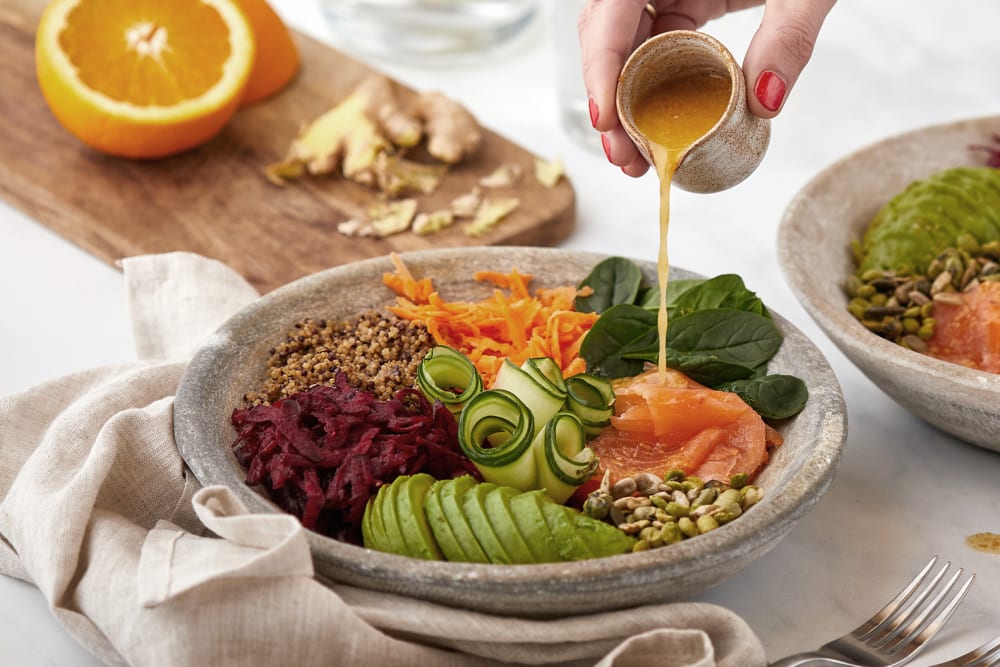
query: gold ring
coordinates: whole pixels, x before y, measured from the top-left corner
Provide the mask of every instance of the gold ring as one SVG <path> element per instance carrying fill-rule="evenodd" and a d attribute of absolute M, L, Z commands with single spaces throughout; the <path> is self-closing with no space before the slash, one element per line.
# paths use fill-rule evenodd
<path fill-rule="evenodd" d="M 657 10 L 651 2 L 647 2 L 644 7 L 644 10 L 650 17 L 654 24 L 658 17 L 658 13 Z"/>

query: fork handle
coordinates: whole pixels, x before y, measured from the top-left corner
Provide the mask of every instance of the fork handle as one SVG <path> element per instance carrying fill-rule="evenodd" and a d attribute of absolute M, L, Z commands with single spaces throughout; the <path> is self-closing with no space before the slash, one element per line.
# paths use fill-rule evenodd
<path fill-rule="evenodd" d="M 805 652 L 788 656 L 770 664 L 769 667 L 859 667 L 856 663 L 852 663 L 828 657 L 816 652 Z"/>

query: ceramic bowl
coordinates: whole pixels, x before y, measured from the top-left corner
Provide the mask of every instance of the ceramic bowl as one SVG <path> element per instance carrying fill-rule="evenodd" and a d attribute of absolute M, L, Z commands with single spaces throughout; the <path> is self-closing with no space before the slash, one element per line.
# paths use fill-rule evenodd
<path fill-rule="evenodd" d="M 766 497 L 737 520 L 710 533 L 663 549 L 572 563 L 506 566 L 424 561 L 364 549 L 309 532 L 317 573 L 334 581 L 486 612 L 539 617 L 570 615 L 687 598 L 727 578 L 772 548 L 818 500 L 832 482 L 845 440 L 845 410 L 838 382 L 823 356 L 803 334 L 778 315 L 774 317 L 786 337 L 769 370 L 799 375 L 807 384 L 811 396 L 803 412 L 779 426 L 785 440 L 757 480 Z M 194 357 L 177 391 L 174 410 L 176 439 L 183 458 L 202 484 L 227 484 L 253 512 L 279 512 L 275 505 L 243 483 L 245 473 L 230 450 L 235 435 L 229 417 L 246 391 L 260 385 L 271 349 L 296 322 L 307 317 L 345 318 L 368 308 L 380 308 L 395 302 L 394 295 L 381 284 L 382 273 L 393 270 L 389 258 L 378 258 L 338 267 L 298 280 L 261 298 L 226 322 Z M 431 276 L 440 292 L 448 299 L 482 299 L 491 289 L 472 280 L 475 270 L 511 271 L 512 267 L 535 276 L 531 288 L 578 283 L 603 256 L 555 249 L 512 247 L 420 251 L 401 256 L 415 276 Z M 640 262 L 648 280 L 655 285 L 655 265 Z M 686 271 L 672 270 L 674 278 L 695 277 Z"/>
<path fill-rule="evenodd" d="M 983 164 L 983 155 L 969 146 L 989 144 L 993 134 L 1000 133 L 1000 116 L 935 126 L 890 138 L 845 157 L 820 173 L 798 193 L 788 207 L 780 224 L 778 240 L 779 259 L 784 275 L 798 299 L 821 328 L 854 364 L 887 394 L 918 417 L 952 435 L 985 448 L 1000 451 L 1000 375 L 977 371 L 910 351 L 868 332 L 846 309 L 848 300 L 841 286 L 854 269 L 849 243 L 859 236 L 878 210 L 911 182 L 948 167 Z"/>
<path fill-rule="evenodd" d="M 734 186 L 749 176 L 763 160 L 770 138 L 770 122 L 752 115 L 746 100 L 746 83 L 740 66 L 725 46 L 713 37 L 701 32 L 678 30 L 659 34 L 645 41 L 630 55 L 619 76 L 616 97 L 616 105 L 621 124 L 648 162 L 652 163 L 648 139 L 636 127 L 633 120 L 633 105 L 651 89 L 666 81 L 693 74 L 718 74 L 731 80 L 731 92 L 727 107 L 721 118 L 707 134 L 693 144 L 682 157 L 673 176 L 673 183 L 683 189 L 698 193 L 718 192 Z"/>

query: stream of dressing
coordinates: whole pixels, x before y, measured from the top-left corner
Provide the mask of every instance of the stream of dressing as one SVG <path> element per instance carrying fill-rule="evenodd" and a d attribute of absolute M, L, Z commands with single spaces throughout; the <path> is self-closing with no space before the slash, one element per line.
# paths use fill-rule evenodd
<path fill-rule="evenodd" d="M 670 189 L 674 172 L 687 149 L 710 130 L 724 114 L 731 92 L 731 83 L 728 78 L 713 74 L 695 74 L 668 81 L 654 88 L 637 101 L 633 113 L 634 125 L 650 142 L 650 156 L 660 182 L 659 243 L 657 267 L 659 290 L 658 328 L 659 340 L 658 361 L 660 383 L 666 380 L 666 341 L 668 322 L 666 300 L 669 266 L 667 241 L 670 215 Z"/>

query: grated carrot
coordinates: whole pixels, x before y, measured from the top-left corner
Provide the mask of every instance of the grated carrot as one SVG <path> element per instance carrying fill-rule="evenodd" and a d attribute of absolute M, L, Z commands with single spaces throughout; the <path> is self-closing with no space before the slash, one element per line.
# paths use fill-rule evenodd
<path fill-rule="evenodd" d="M 581 313 L 572 309 L 578 290 L 573 286 L 537 289 L 532 296 L 528 287 L 533 276 L 513 270 L 509 273 L 479 271 L 474 274 L 475 280 L 496 286 L 490 296 L 478 302 L 446 302 L 435 289 L 430 278 L 415 279 L 397 254 L 391 253 L 396 272 L 383 274 L 383 282 L 397 294 L 397 304 L 388 309 L 398 317 L 423 323 L 438 344 L 450 346 L 466 354 L 480 372 L 487 387 L 491 387 L 505 358 L 518 365 L 529 358 L 550 357 L 558 363 L 565 377 L 586 371 L 586 363 L 578 354 L 583 339 L 597 318 L 595 313 Z"/>

